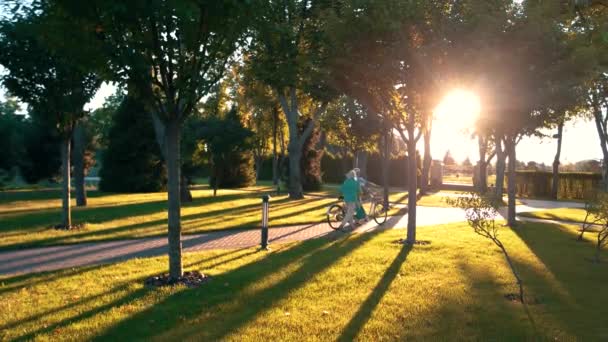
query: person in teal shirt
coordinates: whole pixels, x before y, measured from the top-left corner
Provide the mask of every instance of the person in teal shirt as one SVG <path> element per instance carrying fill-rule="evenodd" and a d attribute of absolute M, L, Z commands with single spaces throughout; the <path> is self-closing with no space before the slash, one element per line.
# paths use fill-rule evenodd
<path fill-rule="evenodd" d="M 352 229 L 355 227 L 354 222 L 354 216 L 357 206 L 359 195 L 360 189 L 360 185 L 356 178 L 356 170 L 350 170 L 346 175 L 346 179 L 340 188 L 346 204 L 346 213 L 344 218 L 342 222 L 339 227 L 341 230 L 348 223 Z"/>

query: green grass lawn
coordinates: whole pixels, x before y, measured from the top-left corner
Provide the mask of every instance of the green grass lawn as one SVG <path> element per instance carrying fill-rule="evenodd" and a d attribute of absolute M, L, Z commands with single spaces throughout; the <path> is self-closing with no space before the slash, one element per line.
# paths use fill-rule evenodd
<path fill-rule="evenodd" d="M 506 299 L 505 294 L 516 292 L 514 280 L 502 255 L 489 241 L 476 235 L 464 224 L 420 228 L 418 239 L 427 240 L 432 244 L 411 248 L 392 243 L 406 234 L 403 230 L 348 235 L 277 246 L 269 253 L 249 249 L 213 251 L 184 255 L 186 270 L 199 270 L 214 277 L 209 283 L 198 289 L 175 288 L 151 289 L 143 287 L 143 279 L 166 270 L 167 258 L 137 259 L 112 265 L 88 267 L 49 273 L 0 278 L 0 340 L 95 340 L 99 341 L 134 340 L 227 340 L 242 341 L 283 340 L 350 341 L 354 339 L 371 341 L 386 340 L 569 340 L 596 341 L 608 339 L 608 326 L 604 323 L 608 310 L 608 292 L 602 290 L 608 282 L 608 263 L 594 264 L 585 260 L 593 255 L 592 241 L 576 242 L 574 227 L 527 223 L 513 231 L 505 229 L 501 236 L 522 274 L 528 297 L 536 303 L 526 307 Z"/>
<path fill-rule="evenodd" d="M 519 216 L 526 217 L 542 219 L 558 220 L 574 222 L 584 222 L 586 214 L 585 210 L 581 208 L 558 208 L 556 209 L 550 209 L 539 211 L 530 212 L 526 212 L 518 214 Z"/>
<path fill-rule="evenodd" d="M 0 249 L 16 248 L 30 246 L 53 245 L 108 240 L 136 238 L 152 236 L 165 236 L 167 227 L 166 193 L 132 194 L 111 194 L 94 191 L 89 191 L 89 206 L 80 208 L 73 207 L 73 223 L 86 223 L 86 229 L 71 231 L 59 231 L 48 228 L 60 222 L 60 191 L 56 189 L 26 190 L 0 192 Z M 259 227 L 261 219 L 261 195 L 273 190 L 269 187 L 259 186 L 240 190 L 219 190 L 217 197 L 213 197 L 211 191 L 206 187 L 198 187 L 192 191 L 194 199 L 192 203 L 184 203 L 181 211 L 183 234 L 190 234 L 214 230 L 252 228 Z M 331 197 L 308 196 L 303 200 L 289 201 L 286 195 L 272 197 L 270 209 L 270 226 L 278 226 L 319 222 L 324 220 L 327 207 L 337 199 Z M 392 193 L 390 197 L 391 201 L 407 202 L 406 193 Z M 333 195 L 325 191 L 319 195 Z M 396 208 L 390 214 L 398 213 Z"/>

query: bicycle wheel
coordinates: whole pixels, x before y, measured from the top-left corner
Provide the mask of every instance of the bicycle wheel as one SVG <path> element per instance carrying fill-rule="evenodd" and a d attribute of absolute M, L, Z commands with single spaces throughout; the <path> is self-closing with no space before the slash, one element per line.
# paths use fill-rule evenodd
<path fill-rule="evenodd" d="M 385 223 L 387 219 L 388 210 L 385 207 L 383 203 L 379 202 L 375 204 L 374 212 L 372 214 L 374 221 L 379 225 L 381 225 Z"/>
<path fill-rule="evenodd" d="M 337 230 L 339 227 L 345 215 L 345 213 L 344 209 L 341 205 L 337 204 L 333 204 L 335 205 L 330 206 L 327 211 L 327 221 L 330 227 L 333 229 Z"/>

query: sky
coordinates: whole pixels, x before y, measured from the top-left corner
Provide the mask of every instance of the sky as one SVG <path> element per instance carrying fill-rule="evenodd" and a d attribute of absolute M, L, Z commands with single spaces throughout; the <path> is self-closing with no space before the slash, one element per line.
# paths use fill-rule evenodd
<path fill-rule="evenodd" d="M 479 104 L 479 100 L 477 96 L 464 90 L 457 89 L 447 94 L 435 111 L 435 118 L 432 131 L 431 154 L 434 159 L 442 159 L 448 150 L 456 161 L 462 161 L 468 157 L 473 162 L 478 159 L 478 152 L 477 141 L 471 138 L 471 132 L 467 133 L 479 115 L 482 115 L 483 111 Z M 594 122 L 580 118 L 567 123 L 564 127 L 561 160 L 562 164 L 573 163 L 581 160 L 600 159 L 602 155 L 598 134 Z M 526 162 L 533 161 L 550 165 L 553 161 L 557 147 L 557 140 L 551 137 L 558 132 L 554 130 L 547 129 L 540 132 L 549 137 L 544 138 L 532 137 L 526 137 L 518 144 L 516 152 L 518 160 Z"/>
<path fill-rule="evenodd" d="M 581 160 L 600 159 L 602 155 L 598 134 L 593 122 L 580 119 L 575 121 L 567 123 L 564 128 L 561 160 L 561 164 L 574 163 Z M 434 159 L 442 159 L 448 149 L 456 161 L 460 162 L 469 157 L 472 162 L 478 159 L 477 141 L 470 138 L 470 135 L 460 130 L 455 131 L 450 123 L 435 121 L 433 126 L 431 152 Z M 555 155 L 557 147 L 557 139 L 549 138 L 526 137 L 518 144 L 516 152 L 518 160 L 526 162 L 534 161 L 551 165 Z M 546 130 L 542 132 L 551 136 L 557 131 Z M 441 137 L 439 142 L 437 137 Z"/>
<path fill-rule="evenodd" d="M 456 103 L 448 103 L 443 114 L 436 114 L 437 118 L 433 123 L 432 140 L 432 155 L 434 159 L 442 159 L 448 149 L 456 161 L 460 162 L 468 157 L 472 162 L 478 159 L 476 140 L 470 138 L 470 133 L 466 133 L 466 129 L 475 118 L 465 112 L 475 110 L 469 102 L 459 106 L 458 100 Z M 598 135 L 593 121 L 579 119 L 567 123 L 564 128 L 561 164 L 573 163 L 581 160 L 594 159 L 600 159 L 602 155 Z M 550 137 L 542 139 L 535 137 L 527 137 L 522 140 L 517 147 L 517 159 L 525 162 L 534 161 L 548 165 L 552 164 L 557 145 L 556 140 Z M 115 87 L 105 82 L 95 96 L 85 107 L 86 110 L 93 110 L 102 106 L 106 98 L 115 92 Z M 4 91 L 0 87 L 0 100 L 4 100 Z M 547 129 L 544 133 L 550 136 L 556 133 Z M 422 143 L 419 149 L 423 150 Z"/>

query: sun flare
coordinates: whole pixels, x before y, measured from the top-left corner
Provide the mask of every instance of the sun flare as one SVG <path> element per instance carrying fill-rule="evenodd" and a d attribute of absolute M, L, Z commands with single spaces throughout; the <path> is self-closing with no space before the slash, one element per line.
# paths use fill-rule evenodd
<path fill-rule="evenodd" d="M 480 99 L 476 94 L 470 91 L 460 89 L 456 89 L 447 94 L 436 108 L 434 113 L 435 115 L 435 120 L 454 129 L 464 129 L 472 127 L 480 114 Z"/>

